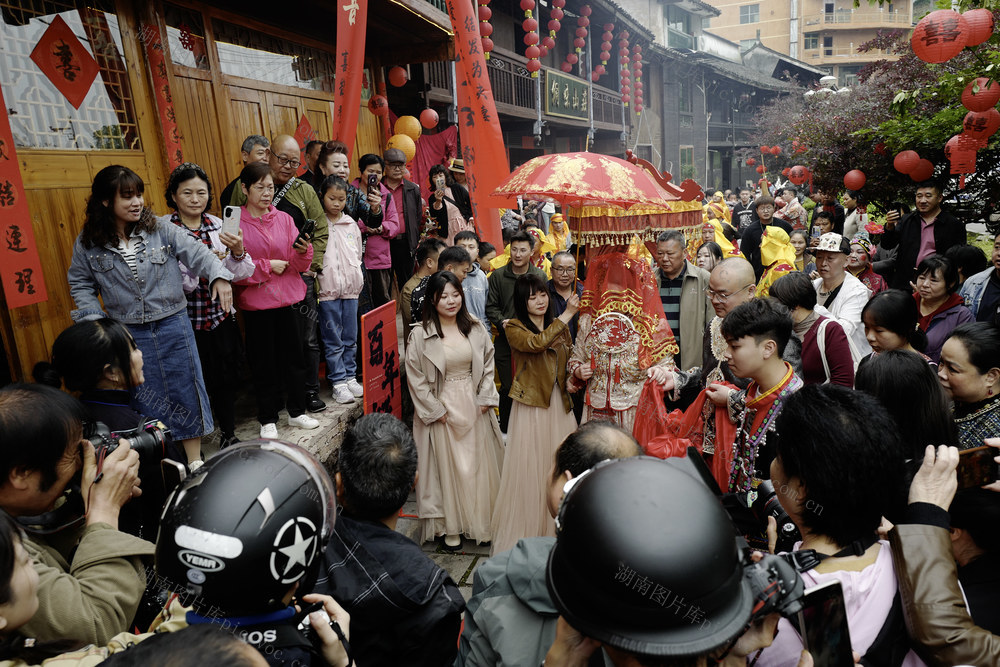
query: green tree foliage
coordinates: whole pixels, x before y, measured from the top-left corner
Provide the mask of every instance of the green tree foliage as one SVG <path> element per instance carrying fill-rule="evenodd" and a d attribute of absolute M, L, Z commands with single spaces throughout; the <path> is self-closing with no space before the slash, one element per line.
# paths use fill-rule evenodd
<path fill-rule="evenodd" d="M 863 192 L 876 209 L 898 200 L 911 201 L 915 181 L 893 169 L 893 157 L 900 151 L 910 149 L 936 164 L 935 177 L 945 184 L 946 197 L 956 197 L 968 222 L 1000 212 L 1000 132 L 991 137 L 987 148 L 978 151 L 976 173 L 967 177 L 965 190 L 959 190 L 959 177 L 950 175 L 950 165 L 944 153 L 944 144 L 954 135 L 962 132 L 962 122 L 967 111 L 961 104 L 961 92 L 976 77 L 994 78 L 1000 70 L 1000 31 L 979 46 L 969 48 L 943 64 L 927 64 L 914 55 L 909 41 L 911 30 L 881 31 L 876 38 L 858 48 L 861 52 L 881 49 L 899 55 L 899 59 L 875 61 L 858 73 L 859 81 L 846 92 L 819 92 L 808 97 L 793 95 L 780 98 L 763 108 L 755 119 L 757 130 L 753 140 L 757 145 L 782 146 L 781 156 L 764 158 L 772 181 L 784 168 L 799 164 L 812 170 L 815 187 L 837 191 L 843 190 L 843 176 L 852 169 L 860 169 L 868 177 Z M 999 17 L 1000 0 L 992 0 L 987 6 Z M 958 11 L 974 7 L 965 0 Z"/>

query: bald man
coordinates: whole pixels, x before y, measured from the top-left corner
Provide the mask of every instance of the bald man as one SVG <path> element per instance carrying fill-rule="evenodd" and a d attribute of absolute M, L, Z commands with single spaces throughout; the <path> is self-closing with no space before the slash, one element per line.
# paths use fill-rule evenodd
<path fill-rule="evenodd" d="M 708 296 L 717 316 L 705 328 L 703 347 L 702 365 L 685 371 L 674 371 L 664 384 L 669 408 L 685 408 L 693 402 L 700 391 L 711 383 L 723 381 L 731 383 L 740 388 L 745 388 L 750 384 L 750 379 L 735 377 L 723 357 L 728 346 L 720 331 L 722 320 L 731 310 L 755 297 L 756 282 L 753 266 L 743 257 L 733 257 L 725 259 L 714 268 L 709 278 Z M 782 358 L 791 364 L 796 373 L 801 375 L 801 342 L 793 335 L 782 354 Z"/>
<path fill-rule="evenodd" d="M 320 354 L 318 330 L 318 317 L 315 287 L 315 276 L 322 269 L 328 234 L 328 226 L 323 208 L 313 187 L 295 176 L 300 165 L 301 156 L 299 144 L 291 135 L 278 135 L 272 139 L 269 158 L 269 164 L 273 174 L 275 192 L 272 206 L 291 216 L 300 231 L 307 220 L 316 223 L 312 239 L 314 254 L 310 271 L 302 274 L 307 290 L 305 299 L 293 308 L 298 316 L 304 348 L 306 367 L 306 407 L 311 412 L 322 412 L 327 405 L 319 397 L 319 368 Z M 242 206 L 246 201 L 246 196 L 240 188 L 238 195 L 234 192 L 233 205 Z"/>

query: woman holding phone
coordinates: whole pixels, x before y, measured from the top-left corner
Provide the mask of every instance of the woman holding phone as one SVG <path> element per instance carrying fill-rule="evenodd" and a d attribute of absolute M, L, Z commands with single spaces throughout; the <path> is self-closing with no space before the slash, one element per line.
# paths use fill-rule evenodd
<path fill-rule="evenodd" d="M 208 281 L 195 275 L 181 261 L 180 265 L 187 301 L 187 313 L 192 325 L 210 403 L 221 433 L 220 449 L 238 442 L 235 434 L 235 395 L 242 365 L 242 338 L 234 317 L 235 310 L 224 311 L 211 297 Z M 172 172 L 167 186 L 166 203 L 175 212 L 163 218 L 183 229 L 217 255 L 236 281 L 250 277 L 254 271 L 252 256 L 244 249 L 242 232 L 239 228 L 239 207 L 227 207 L 235 213 L 236 234 L 226 233 L 226 227 L 220 219 L 205 212 L 212 202 L 212 190 L 207 175 L 201 167 L 193 163 L 183 163 Z"/>
<path fill-rule="evenodd" d="M 455 187 L 455 182 L 450 179 L 449 173 L 443 165 L 436 165 L 430 168 L 429 176 L 432 193 L 430 197 L 430 210 L 438 225 L 438 234 L 449 246 L 453 245 L 455 235 L 462 231 L 469 230 L 475 231 L 472 209 L 468 193 L 463 187 Z"/>
<path fill-rule="evenodd" d="M 374 222 L 358 219 L 358 225 L 365 237 L 365 248 L 364 264 L 366 271 L 366 280 L 372 308 L 376 308 L 390 301 L 393 281 L 390 247 L 390 241 L 398 233 L 400 226 L 397 209 L 390 201 L 391 193 L 381 182 L 385 166 L 384 161 L 380 156 L 373 154 L 365 154 L 359 160 L 360 177 L 352 184 L 366 193 L 371 213 L 382 215 L 379 225 L 374 228 L 370 226 Z M 359 308 L 359 313 L 367 312 L 368 308 Z"/>
<path fill-rule="evenodd" d="M 314 253 L 309 240 L 300 235 L 292 218 L 271 205 L 274 192 L 273 175 L 268 164 L 250 163 L 240 173 L 240 184 L 248 200 L 241 210 L 240 222 L 246 249 L 253 255 L 254 273 L 249 277 L 237 282 L 236 301 L 243 314 L 248 362 L 252 371 L 261 438 L 278 438 L 276 422 L 281 409 L 287 406 L 289 426 L 307 429 L 318 428 L 319 422 L 306 414 L 305 365 L 299 320 L 292 308 L 305 297 L 306 286 L 298 275 L 309 268 Z"/>

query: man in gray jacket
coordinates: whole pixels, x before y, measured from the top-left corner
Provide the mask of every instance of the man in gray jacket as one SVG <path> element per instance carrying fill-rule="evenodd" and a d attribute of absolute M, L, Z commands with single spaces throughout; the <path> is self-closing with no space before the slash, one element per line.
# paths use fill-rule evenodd
<path fill-rule="evenodd" d="M 680 231 L 668 230 L 658 234 L 656 250 L 657 266 L 653 272 L 665 314 L 680 348 L 680 357 L 674 360 L 679 369 L 686 370 L 701 363 L 703 337 L 706 325 L 714 316 L 714 311 L 707 295 L 710 274 L 685 259 L 685 239 Z"/>
<path fill-rule="evenodd" d="M 558 613 L 546 586 L 546 563 L 556 540 L 550 536 L 521 539 L 512 550 L 500 553 L 480 565 L 474 576 L 473 596 L 468 603 L 455 667 L 484 667 L 538 665 L 544 658 L 555 637 Z M 639 456 L 644 452 L 630 434 L 610 422 L 588 422 L 567 437 L 557 450 L 547 498 L 548 511 L 555 518 L 566 484 L 603 460 Z"/>

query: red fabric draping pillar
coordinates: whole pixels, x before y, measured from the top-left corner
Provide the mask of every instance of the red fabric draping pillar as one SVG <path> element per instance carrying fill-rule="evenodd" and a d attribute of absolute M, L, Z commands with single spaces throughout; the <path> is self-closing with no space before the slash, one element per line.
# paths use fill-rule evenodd
<path fill-rule="evenodd" d="M 335 112 L 331 136 L 335 139 L 343 142 L 351 152 L 354 148 L 361 101 L 361 94 L 364 71 L 365 43 L 368 0 L 351 0 L 337 3 L 337 31 L 336 40 L 338 61 L 334 97 Z"/>
<path fill-rule="evenodd" d="M 462 155 L 474 216 L 482 239 L 503 248 L 498 207 L 504 205 L 490 195 L 510 173 L 509 165 L 481 43 L 478 25 L 478 16 L 473 13 L 473 3 L 468 0 L 447 0 L 447 6 L 455 36 L 457 55 L 458 121 L 462 147 Z"/>
<path fill-rule="evenodd" d="M 425 200 L 429 198 L 431 194 L 428 177 L 430 168 L 437 164 L 447 164 L 449 160 L 457 155 L 457 128 L 453 126 L 436 134 L 423 134 L 417 144 L 416 154 L 411 164 L 412 169 L 411 180 L 419 185 L 421 189 L 421 193 Z"/>

